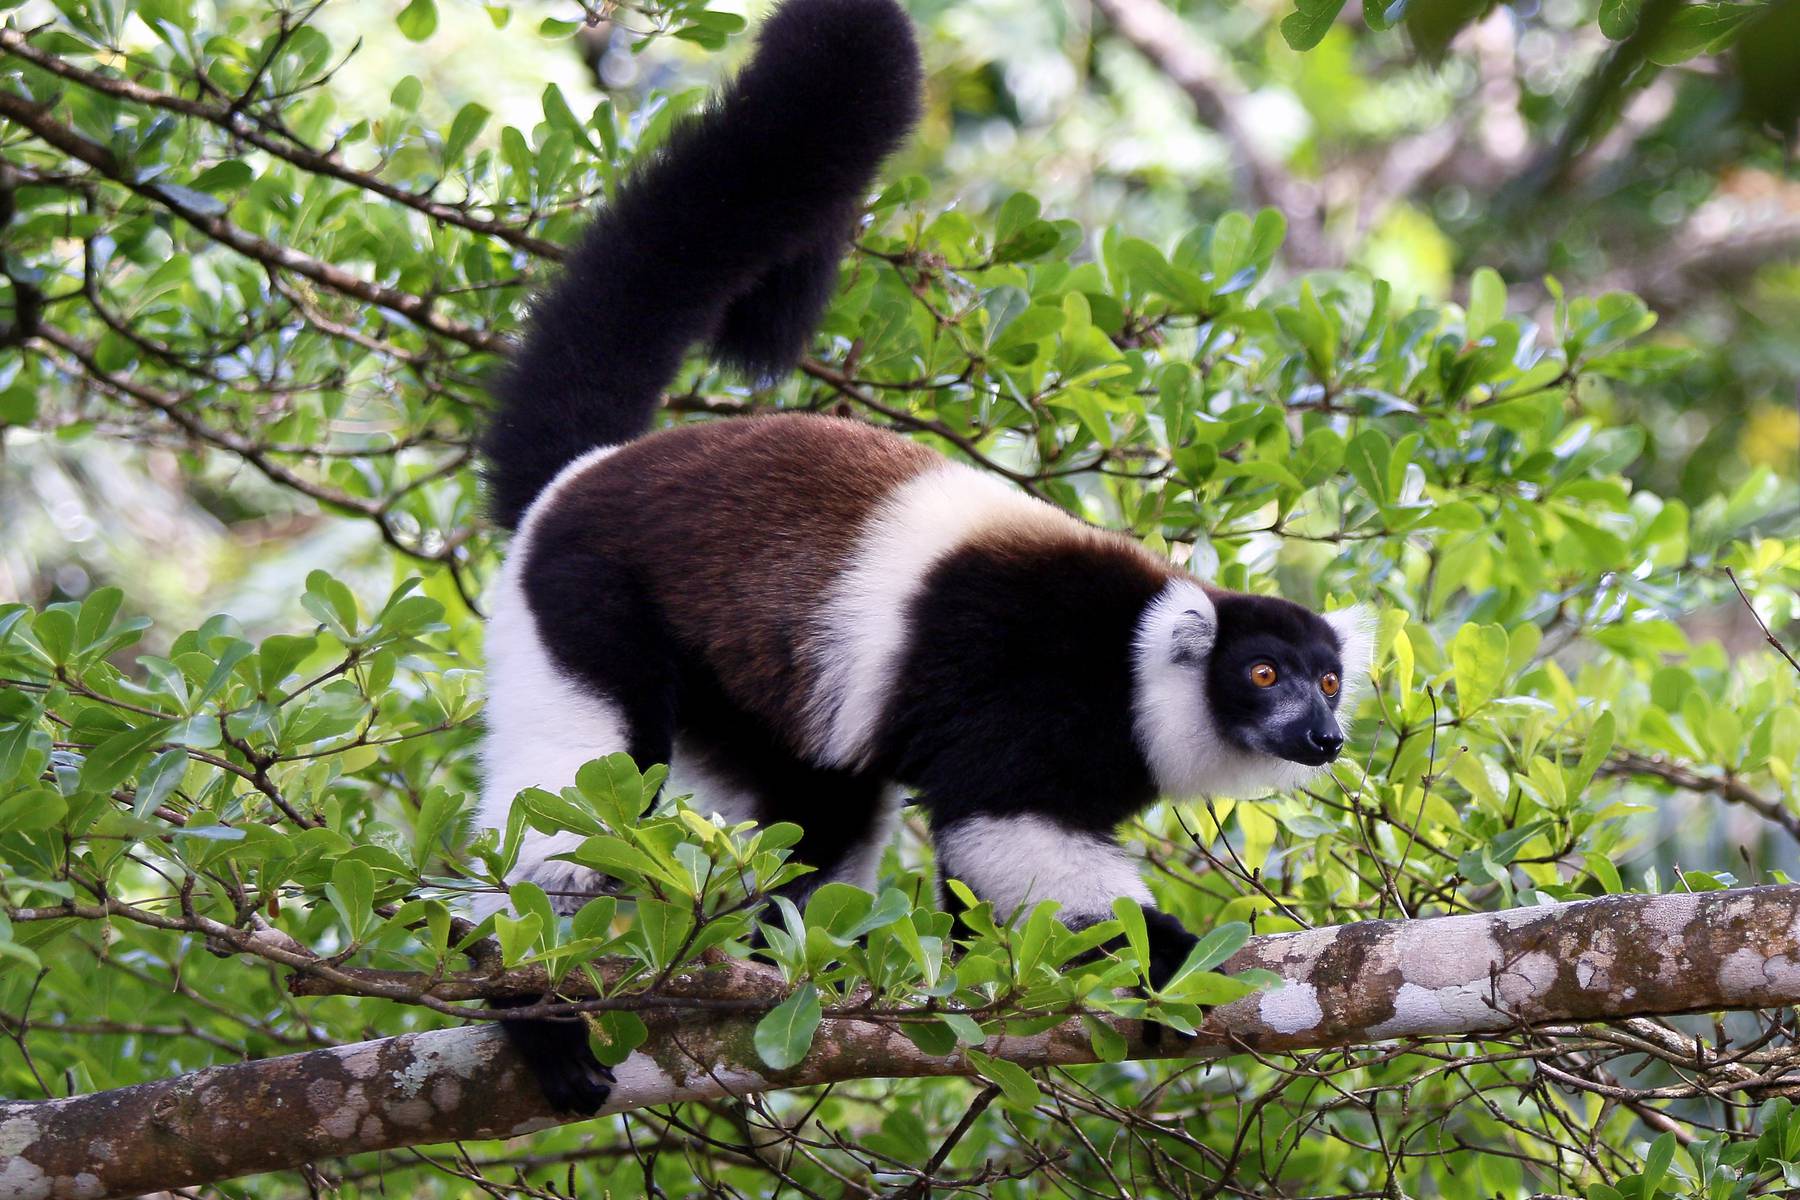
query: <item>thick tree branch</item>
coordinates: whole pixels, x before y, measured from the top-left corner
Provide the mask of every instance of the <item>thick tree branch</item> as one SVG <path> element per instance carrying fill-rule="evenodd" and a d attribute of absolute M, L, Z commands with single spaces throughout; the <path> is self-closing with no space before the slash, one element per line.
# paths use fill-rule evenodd
<path fill-rule="evenodd" d="M 1800 1002 L 1800 884 L 1687 895 L 1613 897 L 1492 914 L 1364 923 L 1253 939 L 1226 967 L 1279 973 L 1284 984 L 1218 1009 L 1186 1052 L 1197 1057 L 1287 1050 L 1686 1012 L 1788 1005 Z M 155 1083 L 59 1100 L 0 1104 L 0 1183 L 21 1200 L 128 1196 L 385 1148 L 525 1133 L 558 1123 L 496 1029 L 477 1027 L 427 1032 L 206 1070 Z M 976 1073 L 964 1054 L 926 1055 L 890 1023 L 841 1015 L 825 1020 L 806 1059 L 788 1071 L 763 1067 L 751 1043 L 757 1012 L 645 1011 L 651 1039 L 621 1065 L 608 1111 L 870 1077 L 930 1077 Z M 993 1039 L 985 1049 L 1027 1067 L 1092 1063 L 1096 1055 L 1079 1022 L 1043 1034 Z M 767 994 L 768 972 L 742 964 L 712 969 L 716 986 L 754 996 Z M 1793 1084 L 1781 1065 L 1762 1071 L 1748 1058 L 1722 1086 L 1764 1089 Z M 1131 1056 L 1165 1056 L 1125 1023 Z"/>

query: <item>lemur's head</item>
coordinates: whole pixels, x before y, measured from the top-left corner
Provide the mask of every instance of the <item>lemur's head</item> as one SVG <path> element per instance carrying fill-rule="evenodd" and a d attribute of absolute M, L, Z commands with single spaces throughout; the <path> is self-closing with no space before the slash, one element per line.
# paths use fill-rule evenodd
<path fill-rule="evenodd" d="M 1168 795 L 1246 795 L 1298 784 L 1336 758 L 1345 742 L 1339 716 L 1368 672 L 1372 647 L 1372 615 L 1362 606 L 1321 615 L 1280 597 L 1208 591 L 1184 578 L 1171 583 L 1146 610 L 1138 630 L 1135 667 L 1137 735 L 1161 790 Z"/>

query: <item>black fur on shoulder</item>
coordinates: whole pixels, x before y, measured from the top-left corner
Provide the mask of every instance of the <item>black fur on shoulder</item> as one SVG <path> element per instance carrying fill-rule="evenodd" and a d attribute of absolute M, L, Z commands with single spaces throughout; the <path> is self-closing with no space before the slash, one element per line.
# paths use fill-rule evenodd
<path fill-rule="evenodd" d="M 894 0 L 787 0 L 765 24 L 755 56 L 702 117 L 682 123 L 596 218 L 556 284 L 537 302 L 524 344 L 497 387 L 498 409 L 484 440 L 494 519 L 509 528 L 562 467 L 588 449 L 627 441 L 648 429 L 661 394 L 691 343 L 710 340 L 720 359 L 755 374 L 774 374 L 791 366 L 819 318 L 864 195 L 880 163 L 905 136 L 918 115 L 922 72 L 910 22 Z"/>
<path fill-rule="evenodd" d="M 1120 541 L 1018 543 L 997 535 L 954 551 L 933 568 L 907 616 L 912 634 L 884 720 L 877 767 L 916 788 L 936 830 L 970 817 L 1038 813 L 1089 835 L 1106 836 L 1154 798 L 1153 785 L 1132 730 L 1132 637 L 1141 612 L 1167 582 L 1167 574 Z"/>

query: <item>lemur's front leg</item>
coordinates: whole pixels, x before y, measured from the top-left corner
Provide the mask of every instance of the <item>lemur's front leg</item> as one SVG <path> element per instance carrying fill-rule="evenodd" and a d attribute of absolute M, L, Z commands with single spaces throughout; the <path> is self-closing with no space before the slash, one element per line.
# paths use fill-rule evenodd
<path fill-rule="evenodd" d="M 1073 929 L 1111 918 L 1114 899 L 1128 895 L 1144 908 L 1151 958 L 1145 969 L 1152 987 L 1162 987 L 1186 959 L 1197 938 L 1171 916 L 1153 907 L 1150 892 L 1140 877 L 1136 862 L 1111 836 L 1072 827 L 1049 816 L 1032 812 L 993 816 L 966 816 L 945 822 L 934 829 L 941 878 L 959 878 L 982 899 L 991 902 L 997 919 L 1003 922 L 1046 899 L 1061 903 L 1059 918 Z"/>

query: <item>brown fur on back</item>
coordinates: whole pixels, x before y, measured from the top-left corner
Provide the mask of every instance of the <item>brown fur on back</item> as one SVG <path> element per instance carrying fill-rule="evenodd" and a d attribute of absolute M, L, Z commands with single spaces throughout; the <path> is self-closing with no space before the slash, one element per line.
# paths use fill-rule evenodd
<path fill-rule="evenodd" d="M 573 479 L 553 499 L 559 513 L 580 515 L 576 546 L 536 546 L 536 553 L 588 552 L 609 563 L 627 565 L 644 586 L 678 640 L 715 670 L 731 699 L 797 742 L 796 700 L 808 694 L 812 680 L 800 649 L 806 626 L 831 578 L 847 561 L 871 511 L 899 484 L 946 461 L 924 446 L 853 420 L 805 414 L 784 414 L 676 426 L 628 444 Z M 730 504 L 729 520 L 720 520 L 722 504 Z"/>

